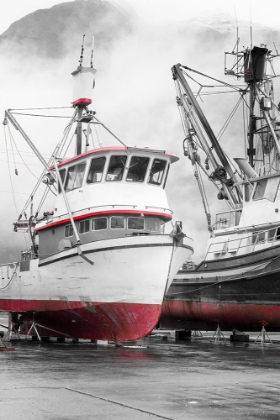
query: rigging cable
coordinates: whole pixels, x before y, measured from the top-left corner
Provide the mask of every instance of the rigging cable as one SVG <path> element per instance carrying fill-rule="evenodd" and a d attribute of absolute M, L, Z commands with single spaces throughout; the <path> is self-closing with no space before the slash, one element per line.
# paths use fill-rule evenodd
<path fill-rule="evenodd" d="M 240 97 L 238 101 L 235 105 L 233 109 L 229 115 L 223 126 L 219 132 L 217 136 L 217 140 L 219 141 L 223 135 L 225 131 L 233 117 L 237 110 L 242 100 L 242 97 Z"/>
<path fill-rule="evenodd" d="M 9 134 L 11 141 L 13 141 L 14 144 L 21 159 L 23 163 L 31 174 L 37 179 L 39 178 L 33 173 L 25 162 L 18 149 L 15 141 L 14 140 L 14 139 L 10 130 L 10 127 L 8 123 L 7 127 L 8 127 Z"/>
<path fill-rule="evenodd" d="M 20 115 L 36 117 L 51 118 L 55 118 L 68 119 L 71 117 L 67 116 L 63 116 L 47 115 L 37 114 L 25 113 L 13 112 L 13 116 L 14 114 L 19 115 Z"/>
<path fill-rule="evenodd" d="M 7 141 L 6 131 L 7 119 L 5 119 L 4 122 L 4 134 L 5 142 L 7 153 L 7 157 L 8 169 L 10 181 L 12 193 L 14 205 L 15 207 L 17 217 L 19 213 L 17 207 L 13 185 L 11 174 L 10 164 L 8 152 Z M 26 243 L 26 249 L 28 245 L 26 237 L 24 234 L 25 245 Z"/>
<path fill-rule="evenodd" d="M 10 181 L 12 192 L 14 204 L 17 216 L 19 214 L 18 211 L 16 203 L 14 190 L 13 185 L 11 174 L 10 162 L 8 154 L 8 152 L 7 153 L 7 157 L 8 169 Z M 6 122 L 4 125 L 4 135 L 6 148 L 8 151 L 7 141 L 6 133 L 6 129 L 7 121 Z"/>

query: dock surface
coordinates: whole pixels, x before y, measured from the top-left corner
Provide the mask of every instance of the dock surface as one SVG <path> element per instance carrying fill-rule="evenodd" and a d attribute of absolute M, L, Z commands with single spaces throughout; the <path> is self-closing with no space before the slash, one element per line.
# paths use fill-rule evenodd
<path fill-rule="evenodd" d="M 173 420 L 186 419 L 190 420 L 249 419 L 280 419 L 280 388 L 279 381 L 280 365 L 279 361 L 280 343 L 264 346 L 252 342 L 233 344 L 228 341 L 222 344 L 215 344 L 206 337 L 178 343 L 169 339 L 153 338 L 145 339 L 135 345 L 125 345 L 121 347 L 95 345 L 91 343 L 44 343 L 27 341 L 12 343 L 17 349 L 12 352 L 0 352 L 1 364 L 1 416 L 10 420 L 26 419 L 31 420 L 64 420 L 88 419 L 141 420 L 164 419 Z"/>

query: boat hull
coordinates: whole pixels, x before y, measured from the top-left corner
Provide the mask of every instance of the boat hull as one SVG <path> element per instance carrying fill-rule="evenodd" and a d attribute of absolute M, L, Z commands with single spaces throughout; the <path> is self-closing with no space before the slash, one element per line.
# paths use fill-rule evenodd
<path fill-rule="evenodd" d="M 26 331 L 34 319 L 41 335 L 68 336 L 93 339 L 124 340 L 138 339 L 148 334 L 158 322 L 164 295 L 179 268 L 192 252 L 191 246 L 174 243 L 170 235 L 151 235 L 106 240 L 80 246 L 84 255 L 79 255 L 76 249 L 67 250 L 42 260 L 30 260 L 28 270 L 23 263 L 2 267 L 2 283 L 0 303 L 0 309 L 21 315 L 21 329 Z"/>
<path fill-rule="evenodd" d="M 250 331 L 255 330 L 260 330 L 263 324 L 269 331 L 280 331 L 280 265 L 279 246 L 267 251 L 225 261 L 220 262 L 220 271 L 218 261 L 211 263 L 205 261 L 194 271 L 179 272 L 168 291 L 163 306 L 161 320 L 161 326 L 167 328 L 200 329 L 216 329 L 218 325 L 225 330 L 237 329 Z"/>

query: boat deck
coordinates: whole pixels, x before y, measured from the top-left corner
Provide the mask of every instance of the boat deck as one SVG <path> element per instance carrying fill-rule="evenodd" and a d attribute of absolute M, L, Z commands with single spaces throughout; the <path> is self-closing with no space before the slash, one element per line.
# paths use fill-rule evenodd
<path fill-rule="evenodd" d="M 203 337 L 179 342 L 167 334 L 147 338 L 136 343 L 124 344 L 121 348 L 110 345 L 96 345 L 86 341 L 75 344 L 71 342 L 59 343 L 55 341 L 47 343 L 28 341 L 11 343 L 17 349 L 12 352 L 0 352 L 1 364 L 1 415 L 10 420 L 18 420 L 19 418 L 53 420 L 89 419 L 140 420 L 162 419 L 215 420 L 230 418 L 239 419 L 275 419 L 280 417 L 279 396 L 279 356 L 280 346 L 279 335 L 270 335 L 274 344 L 262 346 L 253 342 L 231 344 L 228 339 L 222 344 L 211 342 L 212 333 L 205 333 Z M 249 338 L 257 338 L 255 334 Z"/>

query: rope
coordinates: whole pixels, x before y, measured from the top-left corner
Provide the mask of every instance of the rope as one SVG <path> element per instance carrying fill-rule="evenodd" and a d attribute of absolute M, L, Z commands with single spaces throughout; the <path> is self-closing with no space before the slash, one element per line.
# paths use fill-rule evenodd
<path fill-rule="evenodd" d="M 16 274 L 17 274 L 16 271 L 14 271 L 12 276 L 8 283 L 3 287 L 0 288 L 2 290 L 3 290 L 9 286 L 13 279 Z"/>
<path fill-rule="evenodd" d="M 10 165 L 9 157 L 7 151 L 7 157 L 8 169 L 10 181 L 12 192 L 14 204 L 17 216 L 19 214 L 18 211 L 16 203 L 14 190 L 13 185 L 11 174 Z M 6 125 L 4 125 L 4 136 L 5 140 L 6 150 L 8 150 L 7 143 L 6 132 L 6 128 L 5 130 Z"/>

